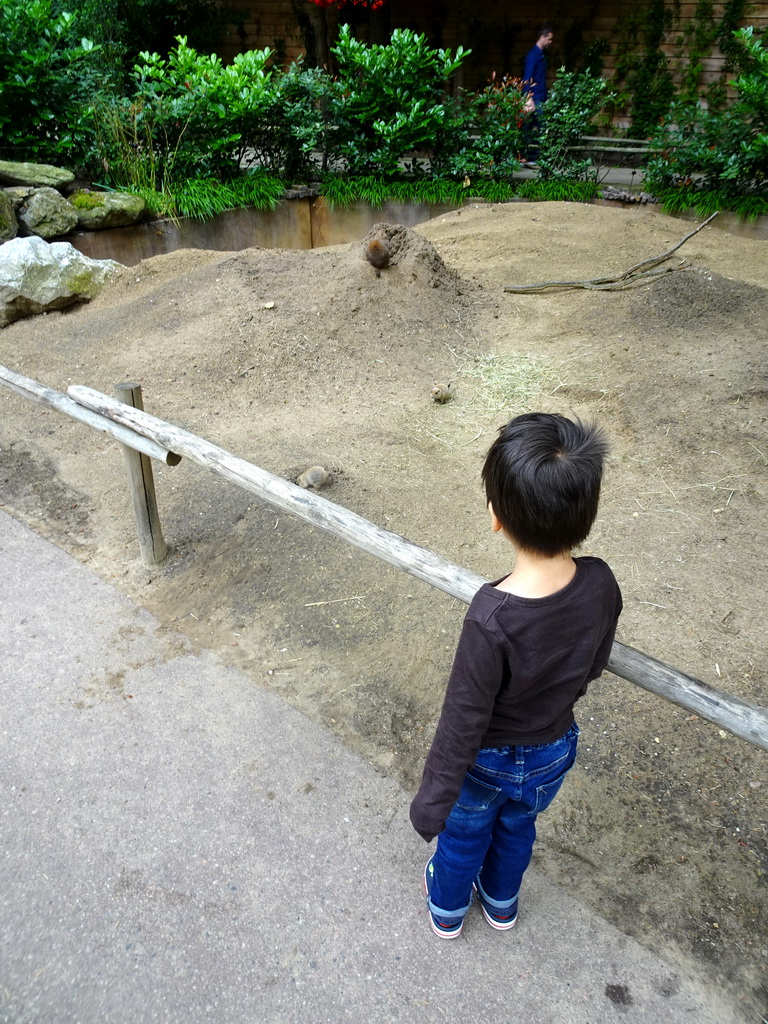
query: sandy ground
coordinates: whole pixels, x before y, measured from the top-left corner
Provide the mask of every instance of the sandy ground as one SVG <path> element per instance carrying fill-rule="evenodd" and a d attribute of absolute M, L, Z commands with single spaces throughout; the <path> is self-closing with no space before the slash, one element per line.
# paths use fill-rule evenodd
<path fill-rule="evenodd" d="M 597 418 L 614 443 L 601 511 L 586 550 L 611 562 L 626 598 L 618 639 L 746 700 L 767 705 L 766 573 L 768 245 L 707 227 L 679 250 L 691 267 L 621 292 L 503 293 L 503 285 L 612 275 L 674 246 L 692 226 L 654 212 L 565 204 L 474 205 L 393 235 L 394 260 L 378 279 L 357 244 L 310 251 L 176 252 L 129 268 L 89 306 L 19 322 L 0 332 L 0 363 L 60 390 L 80 382 L 111 394 L 116 381 L 139 381 L 147 409 L 281 475 L 294 478 L 309 465 L 322 463 L 334 476 L 324 495 L 490 579 L 512 569 L 506 543 L 490 533 L 478 474 L 496 427 L 517 412 L 538 408 Z M 157 569 L 140 564 L 120 445 L 57 414 L 3 391 L 0 434 L 3 507 L 64 547 L 203 647 L 214 648 L 307 714 L 326 723 L 381 770 L 413 790 L 434 725 L 465 606 L 272 508 L 191 463 L 156 469 L 158 500 L 171 556 Z M 549 815 L 542 817 L 536 860 L 552 879 L 642 942 L 669 955 L 694 955 L 756 1012 L 766 1013 L 768 790 L 764 753 L 629 683 L 606 674 L 579 706 L 583 735 L 580 763 Z M 429 392 L 436 382 L 452 383 L 453 400 L 435 406 Z"/>

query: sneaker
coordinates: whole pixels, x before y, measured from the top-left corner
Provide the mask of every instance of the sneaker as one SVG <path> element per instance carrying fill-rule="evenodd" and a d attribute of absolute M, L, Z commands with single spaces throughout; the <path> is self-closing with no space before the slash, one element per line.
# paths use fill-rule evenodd
<path fill-rule="evenodd" d="M 439 918 L 434 914 L 429 906 L 429 898 L 433 881 L 433 865 L 431 857 L 425 866 L 424 879 L 424 889 L 427 899 L 427 905 L 431 928 L 435 934 L 442 938 L 451 939 L 458 937 L 462 930 L 464 921 L 463 917 L 459 918 Z"/>
<path fill-rule="evenodd" d="M 518 914 L 518 904 L 516 898 L 509 908 L 499 908 L 493 905 L 483 891 L 478 878 L 473 884 L 473 889 L 477 893 L 483 915 L 490 926 L 497 930 L 509 930 L 515 925 Z"/>

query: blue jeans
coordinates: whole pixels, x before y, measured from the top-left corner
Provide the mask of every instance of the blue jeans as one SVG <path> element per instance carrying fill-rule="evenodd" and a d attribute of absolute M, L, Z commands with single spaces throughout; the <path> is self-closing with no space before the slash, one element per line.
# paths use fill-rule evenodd
<path fill-rule="evenodd" d="M 459 796 L 438 839 L 436 851 L 432 860 L 434 873 L 429 902 L 432 913 L 449 925 L 465 915 L 470 906 L 473 882 L 480 875 L 484 899 L 503 912 L 516 902 L 523 875 L 529 864 L 536 835 L 535 821 L 538 814 L 550 805 L 576 758 L 579 729 L 575 723 L 562 738 L 550 744 L 481 749 L 475 764 L 467 773 Z"/>

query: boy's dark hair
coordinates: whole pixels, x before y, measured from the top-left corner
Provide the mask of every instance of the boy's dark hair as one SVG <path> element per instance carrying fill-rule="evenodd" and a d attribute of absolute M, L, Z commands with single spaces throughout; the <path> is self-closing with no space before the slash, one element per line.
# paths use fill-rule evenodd
<path fill-rule="evenodd" d="M 541 28 L 537 37 L 537 41 L 542 36 L 554 34 L 553 26 L 550 24 L 544 24 Z"/>
<path fill-rule="evenodd" d="M 570 550 L 586 540 L 597 513 L 604 460 L 609 448 L 601 428 L 556 414 L 528 413 L 517 417 L 501 428 L 487 455 L 482 472 L 487 499 L 505 531 L 522 548 L 549 557 Z"/>

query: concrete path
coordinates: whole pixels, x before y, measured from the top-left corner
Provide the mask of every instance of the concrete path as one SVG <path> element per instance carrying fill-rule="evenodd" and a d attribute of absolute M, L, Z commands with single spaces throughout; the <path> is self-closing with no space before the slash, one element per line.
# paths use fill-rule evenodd
<path fill-rule="evenodd" d="M 510 933 L 496 933 L 473 907 L 460 940 L 448 942 L 432 936 L 421 895 L 420 876 L 429 849 L 409 828 L 407 794 L 341 745 L 331 734 L 208 653 L 194 654 L 186 642 L 64 553 L 0 512 L 0 786 L 2 790 L 0 869 L 0 1022 L 4 1024 L 318 1024 L 462 1021 L 489 1024 L 739 1024 L 747 1019 L 694 972 L 672 967 L 530 871 L 518 924 Z"/>

